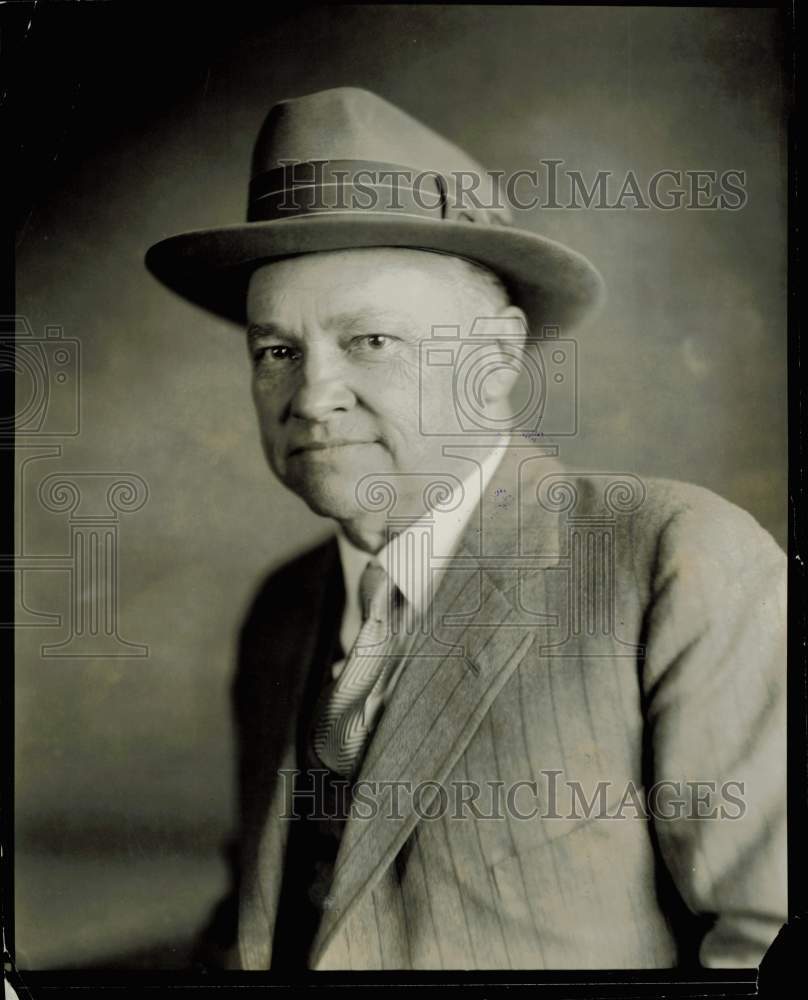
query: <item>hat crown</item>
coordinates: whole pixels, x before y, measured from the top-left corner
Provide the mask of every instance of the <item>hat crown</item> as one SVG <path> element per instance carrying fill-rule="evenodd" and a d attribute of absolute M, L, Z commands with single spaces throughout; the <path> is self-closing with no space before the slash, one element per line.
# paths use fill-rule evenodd
<path fill-rule="evenodd" d="M 340 87 L 285 100 L 271 107 L 254 147 L 245 223 L 183 233 L 162 240 L 150 248 L 145 261 L 153 274 L 184 297 L 242 327 L 245 322 L 248 276 L 263 262 L 306 253 L 374 247 L 400 247 L 461 256 L 491 269 L 505 282 L 515 304 L 523 307 L 532 331 L 568 329 L 601 298 L 603 280 L 591 264 L 577 252 L 538 234 L 511 225 L 505 192 L 498 187 L 503 171 L 496 178 L 460 148 L 380 96 L 360 88 Z"/>
<path fill-rule="evenodd" d="M 487 206 L 498 222 L 510 222 L 510 215 L 504 204 L 495 197 L 494 179 L 487 170 L 463 150 L 399 108 L 376 94 L 358 87 L 339 87 L 281 101 L 271 108 L 258 135 L 252 157 L 252 181 L 289 164 L 322 161 L 332 163 L 396 167 L 405 168 L 413 178 L 422 172 L 444 176 L 449 190 L 456 191 L 460 173 L 468 175 L 465 185 L 476 196 L 467 200 L 470 210 L 480 203 Z"/>

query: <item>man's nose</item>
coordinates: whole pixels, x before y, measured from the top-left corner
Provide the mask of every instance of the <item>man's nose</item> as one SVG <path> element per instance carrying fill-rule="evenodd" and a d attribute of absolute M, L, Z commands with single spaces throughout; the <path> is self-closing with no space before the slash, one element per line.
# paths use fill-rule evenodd
<path fill-rule="evenodd" d="M 304 361 L 301 380 L 292 398 L 290 408 L 291 415 L 299 419 L 311 421 L 321 421 L 327 419 L 332 413 L 349 410 L 355 404 L 355 396 L 348 386 L 341 365 L 337 359 L 323 356 L 310 356 Z"/>

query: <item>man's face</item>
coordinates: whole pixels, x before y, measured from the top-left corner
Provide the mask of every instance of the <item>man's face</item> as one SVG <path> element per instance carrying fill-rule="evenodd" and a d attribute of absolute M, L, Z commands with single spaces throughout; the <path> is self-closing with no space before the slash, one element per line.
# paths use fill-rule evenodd
<path fill-rule="evenodd" d="M 471 313 L 457 278 L 456 261 L 429 252 L 387 248 L 311 253 L 271 263 L 253 273 L 247 297 L 248 339 L 253 366 L 253 391 L 265 453 L 276 476 L 318 513 L 346 521 L 363 515 L 356 496 L 357 483 L 367 474 L 428 473 L 442 469 L 441 439 L 419 433 L 419 405 L 424 426 L 438 429 L 454 427 L 454 403 L 444 378 L 428 367 L 419 373 L 420 345 L 437 325 L 459 325 L 462 336 L 468 329 Z"/>

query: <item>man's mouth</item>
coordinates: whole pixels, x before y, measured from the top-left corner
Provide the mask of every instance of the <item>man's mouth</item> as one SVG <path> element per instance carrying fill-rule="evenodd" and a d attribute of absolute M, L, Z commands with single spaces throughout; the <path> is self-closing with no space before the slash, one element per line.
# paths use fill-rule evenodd
<path fill-rule="evenodd" d="M 289 457 L 306 453 L 328 451 L 345 448 L 359 446 L 365 446 L 377 443 L 370 440 L 360 440 L 338 439 L 325 442 L 310 442 L 296 445 L 290 449 L 288 453 Z"/>

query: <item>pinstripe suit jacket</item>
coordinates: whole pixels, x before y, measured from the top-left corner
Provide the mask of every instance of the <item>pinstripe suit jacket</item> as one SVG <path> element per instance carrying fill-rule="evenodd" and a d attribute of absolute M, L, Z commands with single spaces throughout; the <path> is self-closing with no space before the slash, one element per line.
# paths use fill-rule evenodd
<path fill-rule="evenodd" d="M 756 966 L 786 918 L 785 825 L 785 561 L 783 553 L 751 516 L 705 489 L 671 481 L 566 473 L 547 458 L 509 452 L 491 483 L 433 600 L 432 634 L 418 639 L 363 760 L 359 781 L 439 782 L 445 788 L 498 788 L 513 798 L 493 814 L 488 797 L 475 810 L 439 809 L 433 820 L 405 794 L 396 809 L 348 820 L 340 846 L 329 907 L 324 912 L 308 959 L 313 969 L 532 969 L 669 967 L 688 963 L 732 967 Z M 332 584 L 340 562 L 332 540 L 281 569 L 264 585 L 244 626 L 235 692 L 241 755 L 241 869 L 237 942 L 229 964 L 248 969 L 268 969 L 291 822 L 280 817 L 293 807 L 278 771 L 300 767 L 295 736 L 319 642 L 339 625 Z M 596 811 L 575 805 L 575 782 Z M 695 779 L 714 783 L 700 786 L 701 805 L 692 801 Z"/>

